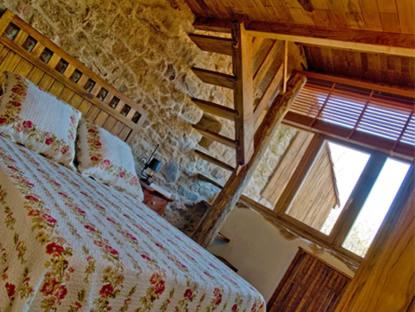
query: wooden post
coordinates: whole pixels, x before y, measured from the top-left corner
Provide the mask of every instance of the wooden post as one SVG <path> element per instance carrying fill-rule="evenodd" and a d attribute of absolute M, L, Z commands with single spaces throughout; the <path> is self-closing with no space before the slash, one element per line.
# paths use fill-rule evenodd
<path fill-rule="evenodd" d="M 254 108 L 254 99 L 252 55 L 252 37 L 247 34 L 243 22 L 233 22 L 232 27 L 233 53 L 232 62 L 233 60 L 233 72 L 236 79 L 234 91 L 234 103 L 237 116 L 235 119 L 235 137 L 238 142 L 236 149 L 237 163 L 242 165 L 248 162 L 253 153 L 254 118 L 253 114 Z"/>
<path fill-rule="evenodd" d="M 273 135 L 276 131 L 284 116 L 288 108 L 306 81 L 306 77 L 297 73 L 290 81 L 288 85 L 287 91 L 284 95 L 280 95 L 276 98 L 264 120 L 255 135 L 254 142 L 254 152 L 248 163 L 235 169 L 224 188 L 212 204 L 212 208 L 207 214 L 204 219 L 193 234 L 193 239 L 203 246 L 207 247 L 214 239 L 229 213 L 237 203 L 245 187 L 253 174 L 266 151 Z"/>
<path fill-rule="evenodd" d="M 283 95 L 286 91 L 287 86 L 287 82 L 288 76 L 287 78 L 288 68 L 288 42 L 289 41 L 285 40 L 284 45 L 284 63 L 283 84 Z"/>

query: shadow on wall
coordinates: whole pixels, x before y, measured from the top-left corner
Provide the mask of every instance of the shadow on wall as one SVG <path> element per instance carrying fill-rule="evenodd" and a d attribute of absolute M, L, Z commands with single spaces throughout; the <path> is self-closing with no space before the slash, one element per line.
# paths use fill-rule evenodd
<path fill-rule="evenodd" d="M 199 128 L 216 134 L 220 134 L 219 133 L 222 128 L 222 125 L 220 121 L 219 121 L 215 118 L 214 117 L 204 113 L 202 117 L 198 123 L 195 125 Z M 200 140 L 198 144 L 204 148 L 207 149 L 210 147 L 213 142 L 212 140 L 207 138 L 203 136 L 201 140 Z"/>

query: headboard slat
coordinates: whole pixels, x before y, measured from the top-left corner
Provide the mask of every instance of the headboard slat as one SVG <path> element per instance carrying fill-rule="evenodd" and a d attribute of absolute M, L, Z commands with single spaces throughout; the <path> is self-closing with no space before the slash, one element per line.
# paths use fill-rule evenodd
<path fill-rule="evenodd" d="M 85 114 L 86 118 L 103 126 L 124 140 L 128 139 L 132 133 L 137 132 L 146 118 L 146 114 L 140 105 L 134 102 L 73 57 L 68 54 L 51 41 L 15 15 L 10 10 L 5 10 L 0 17 L 0 74 L 4 71 L 11 71 L 16 72 L 28 78 L 40 87 L 73 106 Z"/>

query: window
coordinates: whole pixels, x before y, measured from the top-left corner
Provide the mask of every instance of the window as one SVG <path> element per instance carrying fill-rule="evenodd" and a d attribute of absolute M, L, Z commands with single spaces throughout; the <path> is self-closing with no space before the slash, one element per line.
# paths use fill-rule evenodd
<path fill-rule="evenodd" d="M 396 153 L 412 159 L 414 158 L 415 139 L 415 100 L 412 92 L 404 92 L 389 88 L 387 93 L 380 87 L 374 85 L 362 87 L 357 81 L 337 81 L 333 77 L 321 79 L 323 75 L 308 73 L 309 77 L 308 81 L 295 100 L 285 118 L 285 123 L 307 130 L 317 131 L 330 134 L 348 141 L 366 145 L 387 152 Z"/>
<path fill-rule="evenodd" d="M 345 206 L 346 202 L 363 171 L 370 156 L 370 154 L 353 149 L 343 145 L 328 141 L 324 141 L 319 151 L 317 156 L 290 204 L 285 212 L 290 216 L 327 235 L 331 233 L 335 223 Z"/>
<path fill-rule="evenodd" d="M 294 101 L 284 119 L 284 123 L 298 129 L 302 133 L 310 133 L 309 142 L 299 142 L 300 148 L 295 152 L 290 149 L 285 154 L 291 158 L 283 158 L 262 195 L 270 202 L 277 216 L 298 230 L 355 259 L 363 258 L 390 209 L 406 196 L 405 190 L 414 176 L 415 142 L 415 100 L 412 92 L 339 78 L 313 73 L 306 73 L 308 81 Z M 290 164 L 290 159 L 295 161 Z"/>
<path fill-rule="evenodd" d="M 309 79 L 290 107 L 282 122 L 296 129 L 288 147 L 278 160 L 276 167 L 272 168 L 264 187 L 249 196 L 254 197 L 260 211 L 268 214 L 271 209 L 278 219 L 303 236 L 342 253 L 351 259 L 360 260 L 365 256 L 375 236 L 389 212 L 405 200 L 409 192 L 413 192 L 410 182 L 414 181 L 415 139 L 415 99 L 412 91 L 382 86 L 314 73 L 305 72 Z"/>
<path fill-rule="evenodd" d="M 400 188 L 409 178 L 407 176 L 410 166 L 409 162 L 389 157 L 379 152 L 332 140 L 320 134 L 316 134 L 311 141 L 299 164 L 291 176 L 274 209 L 281 218 L 293 226 L 318 238 L 346 254 L 356 258 L 364 257 L 371 243 L 380 227 Z"/>
<path fill-rule="evenodd" d="M 356 219 L 342 246 L 358 255 L 363 257 L 366 253 L 390 207 L 402 183 L 409 168 L 408 163 L 388 158 L 383 166 L 379 175 Z"/>

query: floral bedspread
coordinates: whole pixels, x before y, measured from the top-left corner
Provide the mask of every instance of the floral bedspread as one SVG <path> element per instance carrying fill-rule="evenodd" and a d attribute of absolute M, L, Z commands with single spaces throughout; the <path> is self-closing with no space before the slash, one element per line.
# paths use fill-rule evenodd
<path fill-rule="evenodd" d="M 0 137 L 0 311 L 203 311 L 265 311 L 264 299 L 255 289 L 214 257 L 144 205 L 128 195 L 119 192 L 27 150 Z"/>

